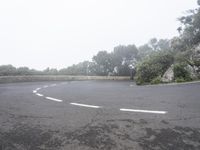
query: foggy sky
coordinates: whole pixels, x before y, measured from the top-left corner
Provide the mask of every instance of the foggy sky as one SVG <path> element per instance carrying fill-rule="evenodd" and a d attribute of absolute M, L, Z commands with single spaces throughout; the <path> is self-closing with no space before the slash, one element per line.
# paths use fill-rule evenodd
<path fill-rule="evenodd" d="M 171 38 L 178 34 L 176 30 L 179 25 L 177 18 L 183 15 L 186 10 L 197 7 L 196 0 L 0 0 L 0 50 L 1 54 L 0 61 L 0 65 L 7 64 L 11 64 L 17 67 L 22 66 L 26 66 L 37 69 L 44 69 L 47 67 L 56 68 L 60 69 L 85 60 L 90 60 L 98 51 L 103 50 L 112 51 L 114 47 L 120 44 L 124 45 L 131 44 L 141 45 L 147 42 L 151 38 L 155 37 L 160 38 Z"/>

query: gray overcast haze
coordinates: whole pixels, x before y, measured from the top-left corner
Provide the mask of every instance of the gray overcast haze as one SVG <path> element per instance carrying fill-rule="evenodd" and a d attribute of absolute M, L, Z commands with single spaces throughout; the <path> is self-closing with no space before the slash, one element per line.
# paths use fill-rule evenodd
<path fill-rule="evenodd" d="M 98 51 L 103 50 L 112 51 L 114 47 L 120 44 L 135 44 L 138 46 L 148 42 L 149 39 L 153 37 L 160 38 L 171 38 L 178 34 L 176 30 L 179 25 L 177 18 L 183 15 L 186 10 L 197 7 L 196 0 L 0 0 L 0 50 L 1 54 L 0 65 L 7 64 L 11 64 L 17 67 L 24 66 L 41 70 L 47 67 L 56 68 L 60 69 L 85 60 L 90 60 Z"/>

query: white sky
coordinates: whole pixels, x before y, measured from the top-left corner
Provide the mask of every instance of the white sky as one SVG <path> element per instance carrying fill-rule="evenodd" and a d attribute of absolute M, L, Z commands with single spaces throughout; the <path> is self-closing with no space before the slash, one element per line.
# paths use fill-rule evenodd
<path fill-rule="evenodd" d="M 0 65 L 7 64 L 11 64 L 17 67 L 24 66 L 41 70 L 47 67 L 60 68 L 66 67 L 78 62 L 91 59 L 98 51 L 103 50 L 112 51 L 114 47 L 120 44 L 135 44 L 138 46 L 148 42 L 149 39 L 153 37 L 162 38 L 170 38 L 178 34 L 176 30 L 179 25 L 177 18 L 183 15 L 186 10 L 198 7 L 195 0 L 0 0 Z"/>

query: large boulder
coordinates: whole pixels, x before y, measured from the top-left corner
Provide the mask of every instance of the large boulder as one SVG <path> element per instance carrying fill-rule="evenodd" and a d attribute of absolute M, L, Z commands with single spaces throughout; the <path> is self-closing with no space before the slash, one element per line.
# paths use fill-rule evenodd
<path fill-rule="evenodd" d="M 173 66 L 174 65 L 170 66 L 164 74 L 161 79 L 162 82 L 172 82 L 174 79 L 174 75 Z"/>

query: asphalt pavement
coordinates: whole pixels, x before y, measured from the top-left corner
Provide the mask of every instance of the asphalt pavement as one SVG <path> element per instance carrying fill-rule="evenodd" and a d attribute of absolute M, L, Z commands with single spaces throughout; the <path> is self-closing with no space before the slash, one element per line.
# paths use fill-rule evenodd
<path fill-rule="evenodd" d="M 169 85 L 141 86 L 136 86 L 134 82 L 126 81 L 75 81 L 63 82 L 30 82 L 18 83 L 0 84 L 0 150 L 95 150 L 99 149 L 108 150 L 200 150 L 200 83 Z"/>

